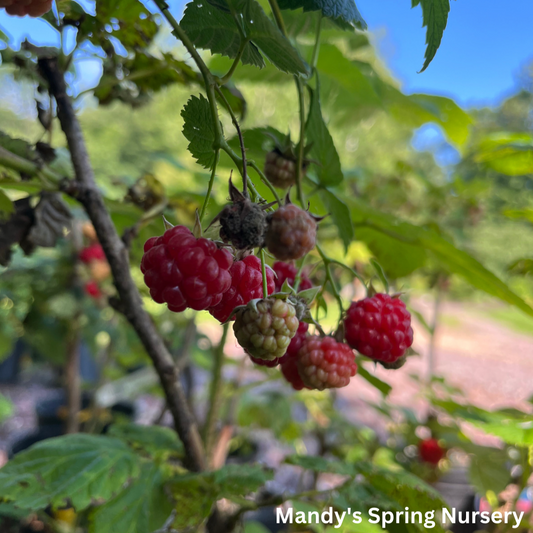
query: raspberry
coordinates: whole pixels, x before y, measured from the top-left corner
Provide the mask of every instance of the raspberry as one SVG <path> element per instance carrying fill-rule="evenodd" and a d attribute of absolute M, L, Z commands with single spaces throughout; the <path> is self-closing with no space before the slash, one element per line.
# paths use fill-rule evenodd
<path fill-rule="evenodd" d="M 235 188 L 230 178 L 230 183 L 229 190 L 232 203 L 224 208 L 215 219 L 219 221 L 221 226 L 220 233 L 220 238 L 225 242 L 230 242 L 237 250 L 247 250 L 263 246 L 265 233 L 267 225 L 264 207 L 252 202 Z"/>
<path fill-rule="evenodd" d="M 100 298 L 102 294 L 96 281 L 92 280 L 86 283 L 84 287 L 85 293 L 95 299 Z"/>
<path fill-rule="evenodd" d="M 52 0 L 0 0 L 0 8 L 5 7 L 6 11 L 9 15 L 22 16 L 28 15 L 32 17 L 38 17 L 44 14 L 50 10 L 52 6 Z"/>
<path fill-rule="evenodd" d="M 273 269 L 277 276 L 275 280 L 276 285 L 275 290 L 279 293 L 286 279 L 293 288 L 298 270 L 296 266 L 292 264 L 279 261 L 273 263 Z M 307 276 L 302 274 L 298 290 L 305 290 L 311 288 L 313 285 Z"/>
<path fill-rule="evenodd" d="M 108 278 L 111 274 L 111 270 L 109 265 L 107 261 L 95 260 L 90 263 L 89 266 L 91 277 L 98 282 L 101 282 Z"/>
<path fill-rule="evenodd" d="M 309 325 L 304 322 L 300 322 L 295 335 L 291 340 L 286 352 L 282 357 L 269 361 L 253 357 L 250 358 L 254 363 L 260 366 L 265 366 L 271 368 L 276 366 L 279 364 L 283 365 L 287 363 L 289 359 L 295 359 L 297 353 L 302 345 L 307 333 Z"/>
<path fill-rule="evenodd" d="M 229 271 L 232 280 L 230 288 L 224 294 L 220 303 L 216 306 L 209 309 L 210 314 L 221 322 L 226 322 L 230 317 L 233 311 L 238 306 L 245 305 L 251 300 L 263 297 L 261 262 L 257 256 L 249 255 L 243 259 L 234 263 L 231 267 Z M 274 275 L 273 271 L 269 268 L 266 269 L 268 295 L 272 294 L 275 288 Z"/>
<path fill-rule="evenodd" d="M 82 249 L 79 254 L 79 258 L 82 263 L 88 264 L 94 261 L 105 261 L 106 257 L 104 252 L 100 244 L 96 243 Z"/>
<path fill-rule="evenodd" d="M 413 342 L 413 331 L 411 327 L 411 316 L 404 304 L 399 298 L 392 298 L 386 294 L 377 294 L 351 304 L 344 322 L 345 328 L 345 337 L 348 344 L 362 354 L 375 360 L 387 363 L 394 363 L 404 355 Z"/>
<path fill-rule="evenodd" d="M 250 301 L 247 306 L 238 310 L 233 328 L 238 342 L 250 356 L 271 361 L 284 355 L 298 328 L 299 324 L 294 306 L 287 302 L 280 299 L 269 298 L 267 299 Z"/>
<path fill-rule="evenodd" d="M 298 370 L 304 384 L 311 388 L 321 390 L 328 388 L 340 388 L 346 386 L 357 371 L 357 367 L 353 350 L 346 344 L 338 342 L 332 337 L 309 336 L 304 341 L 297 355 Z"/>
<path fill-rule="evenodd" d="M 285 379 L 287 380 L 294 390 L 310 389 L 310 387 L 306 386 L 302 380 L 298 370 L 298 362 L 296 357 L 290 357 L 284 361 L 281 365 L 281 371 Z"/>
<path fill-rule="evenodd" d="M 420 441 L 419 446 L 419 453 L 422 460 L 433 465 L 437 465 L 444 456 L 446 451 L 442 448 L 437 439 L 431 438 Z"/>
<path fill-rule="evenodd" d="M 266 245 L 270 253 L 280 260 L 292 260 L 301 258 L 315 246 L 316 242 L 316 234 L 317 224 L 313 217 L 307 212 L 292 204 L 288 204 L 279 208 L 273 213 L 267 216 L 268 226 L 265 239 Z"/>
<path fill-rule="evenodd" d="M 273 185 L 279 188 L 286 189 L 296 183 L 296 171 L 297 159 L 289 154 L 282 153 L 280 149 L 276 148 L 275 149 L 267 153 L 265 161 L 264 174 Z M 301 176 L 303 177 L 305 174 L 309 165 L 309 161 L 305 160 L 303 162 Z"/>
<path fill-rule="evenodd" d="M 165 231 L 163 236 L 149 238 L 145 244 L 141 267 L 146 285 L 150 288 L 150 294 L 156 303 L 167 303 L 169 310 L 176 312 L 184 311 L 187 307 L 197 310 L 203 310 L 220 304 L 223 294 L 231 287 L 231 277 L 228 271 L 233 263 L 232 253 L 225 249 L 219 249 L 213 241 L 203 238 L 195 238 L 188 228 L 181 226 L 176 226 Z"/>

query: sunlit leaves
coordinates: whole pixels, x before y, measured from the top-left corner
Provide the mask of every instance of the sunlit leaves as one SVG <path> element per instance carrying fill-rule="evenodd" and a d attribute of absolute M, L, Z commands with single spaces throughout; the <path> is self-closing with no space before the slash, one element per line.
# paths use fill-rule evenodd
<path fill-rule="evenodd" d="M 308 67 L 288 40 L 274 24 L 255 0 L 221 0 L 211 5 L 206 2 L 201 3 L 197 0 L 188 5 L 182 24 L 185 30 L 197 46 L 232 58 L 236 57 L 242 42 L 246 42 L 242 57 L 242 62 L 260 67 L 264 66 L 264 61 L 258 49 L 281 71 L 298 75 L 307 75 L 309 71 Z"/>
<path fill-rule="evenodd" d="M 421 72 L 426 69 L 433 59 L 441 43 L 442 37 L 447 24 L 448 14 L 450 10 L 450 0 L 412 0 L 412 7 L 421 5 L 423 17 L 423 26 L 427 28 L 426 39 L 426 50 L 424 63 Z"/>
<path fill-rule="evenodd" d="M 356 3 L 352 0 L 280 0 L 278 3 L 281 9 L 294 9 L 303 8 L 304 11 L 321 11 L 324 16 L 332 20 L 344 29 L 351 29 L 356 28 L 364 30 L 368 27 L 357 8 Z"/>
<path fill-rule="evenodd" d="M 234 59 L 237 55 L 241 41 L 241 34 L 234 18 L 229 11 L 225 12 L 204 0 L 195 0 L 187 4 L 184 14 L 180 24 L 193 42 L 196 47 L 209 50 L 213 53 L 221 54 Z M 241 59 L 243 63 L 260 67 L 264 67 L 264 61 L 256 46 L 252 43 L 248 42 L 245 47 Z"/>
<path fill-rule="evenodd" d="M 490 135 L 486 137 L 481 141 L 475 154 L 476 161 L 483 164 L 492 169 L 503 174 L 511 176 L 517 176 L 529 174 L 533 174 L 533 135 L 526 133 L 508 133 L 504 132 Z"/>
<path fill-rule="evenodd" d="M 190 142 L 188 146 L 189 151 L 199 164 L 206 168 L 211 169 L 215 162 L 215 154 L 213 150 L 213 144 L 215 140 L 215 132 L 211 110 L 208 100 L 201 94 L 200 97 L 192 96 L 187 103 L 181 113 L 184 120 L 183 134 Z"/>

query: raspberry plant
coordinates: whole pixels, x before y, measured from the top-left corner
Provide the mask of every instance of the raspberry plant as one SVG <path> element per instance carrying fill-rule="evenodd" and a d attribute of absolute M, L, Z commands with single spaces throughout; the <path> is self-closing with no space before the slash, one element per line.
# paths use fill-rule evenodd
<path fill-rule="evenodd" d="M 432 120 L 441 125 L 450 142 L 464 148 L 471 118 L 448 99 L 423 95 L 405 96 L 358 55 L 367 46 L 366 25 L 353 1 L 269 0 L 268 5 L 254 0 L 190 1 L 178 23 L 174 5 L 158 0 L 148 7 L 134 0 L 97 0 L 94 14 L 75 1 L 59 2 L 52 13 L 50 1 L 0 0 L 0 7 L 14 15 L 42 16 L 57 32 L 60 46 L 46 49 L 26 42 L 19 51 L 3 38 L 2 60 L 34 85 L 38 120 L 48 142 L 29 142 L 0 133 L 0 209 L 3 213 L 0 261 L 6 267 L 18 249 L 29 255 L 39 248 L 55 248 L 58 259 L 51 272 L 45 272 L 46 291 L 31 283 L 32 297 L 22 295 L 16 267 L 8 287 L 19 308 L 37 301 L 56 314 L 58 329 L 40 328 L 48 343 L 93 336 L 90 317 L 110 339 L 105 350 L 124 374 L 150 358 L 175 429 L 115 423 L 102 435 L 97 420 L 80 429 L 80 392 L 78 380 L 69 380 L 68 435 L 42 441 L 16 457 L 0 470 L 0 505 L 16 516 L 34 515 L 58 531 L 64 517 L 88 533 L 208 530 L 219 533 L 241 528 L 244 513 L 290 501 L 321 510 L 326 501 L 342 511 L 351 505 L 366 512 L 378 501 L 391 510 L 408 506 L 423 512 L 444 505 L 439 495 L 419 478 L 432 479 L 408 453 L 407 445 L 384 461 L 388 449 L 338 411 L 331 391 L 366 381 L 386 397 L 391 387 L 373 372 L 376 360 L 389 372 L 402 372 L 414 340 L 406 295 L 398 295 L 404 277 L 434 266 L 440 280 L 454 273 L 474 287 L 532 314 L 529 305 L 471 256 L 459 249 L 434 226 L 401 220 L 362 197 L 340 162 L 345 153 L 329 131 L 345 120 L 354 121 L 383 112 L 401 128 L 415 128 Z M 103 76 L 91 93 L 100 106 L 119 103 L 137 108 L 173 84 L 193 93 L 181 110 L 183 133 L 196 167 L 179 165 L 177 195 L 149 172 L 115 184 L 97 154 L 90 158 L 72 96 L 77 91 L 72 66 L 89 49 L 102 59 Z M 494 454 L 503 466 L 502 453 L 526 465 L 531 437 L 524 428 L 530 421 L 524 413 L 468 409 L 453 400 L 430 396 L 432 406 L 454 422 L 445 428 L 429 417 L 426 424 L 434 438 L 420 441 L 418 459 L 431 463 L 431 476 L 447 465 L 439 432 L 467 453 Z M 277 467 L 313 473 L 315 485 L 304 491 L 276 490 L 273 470 L 244 460 L 240 465 L 227 460 L 230 448 L 236 455 L 257 425 L 298 450 Z M 246 83 L 253 83 L 256 75 L 280 84 L 294 95 L 297 106 L 281 132 L 272 125 L 243 129 L 247 106 Z M 232 381 L 224 374 L 231 322 L 238 343 L 245 351 L 239 372 L 252 368 L 282 385 L 274 392 Z M 424 71 L 440 44 L 449 9 L 449 0 L 419 1 L 428 35 Z M 187 397 L 182 382 L 187 359 L 197 356 L 203 345 L 201 362 L 211 373 L 203 403 Z M 464 420 L 503 439 L 506 448 L 495 453 L 467 441 L 460 428 Z M 221 341 L 196 337 L 196 324 L 211 314 Z M 352 268 L 354 244 L 364 244 L 373 257 L 361 268 Z M 317 485 L 322 473 L 347 477 L 335 490 L 321 490 Z M 479 490 L 490 493 L 503 488 L 497 479 L 482 479 L 471 474 Z M 183 50 L 157 49 L 168 27 Z M 63 350 L 66 374 L 76 375 L 76 350 Z M 321 444 L 319 458 L 301 453 L 307 436 Z M 36 312 L 25 320 L 9 315 L 30 338 Z M 292 418 L 293 404 L 306 408 L 307 423 L 298 425 Z M 67 53 L 61 38 L 72 29 L 75 47 Z M 40 276 L 39 264 L 27 268 L 34 280 Z M 274 91 L 267 91 L 266 105 L 276 105 Z M 349 287 L 357 287 L 361 297 L 346 296 Z M 194 191 L 181 185 L 192 174 Z M 104 404 L 103 386 L 93 396 Z M 222 202 L 229 181 L 229 204 Z M 68 150 L 56 133 L 61 127 Z M 392 408 L 381 411 L 393 421 Z M 134 160 L 142 142 L 128 156 Z M 406 531 L 424 530 L 412 523 Z M 119 189 L 124 203 L 115 201 Z M 28 192 L 20 199 L 13 191 Z M 272 146 L 272 138 L 286 141 Z"/>

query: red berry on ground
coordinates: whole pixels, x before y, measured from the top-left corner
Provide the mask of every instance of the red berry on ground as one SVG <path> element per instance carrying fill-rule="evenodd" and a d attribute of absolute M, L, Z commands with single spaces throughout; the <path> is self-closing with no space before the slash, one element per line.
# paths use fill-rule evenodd
<path fill-rule="evenodd" d="M 411 327 L 411 315 L 407 310 L 403 301 L 398 298 L 393 298 L 386 294 L 377 294 L 351 304 L 344 322 L 346 340 L 349 345 L 363 355 L 378 361 L 382 361 L 386 363 L 393 363 L 404 355 L 413 342 L 413 331 Z"/>
<path fill-rule="evenodd" d="M 95 243 L 84 248 L 80 251 L 79 256 L 79 260 L 84 263 L 88 264 L 94 261 L 106 261 L 106 257 L 102 247 L 99 243 Z"/>
<path fill-rule="evenodd" d="M 292 204 L 288 204 L 281 207 L 268 216 L 268 226 L 265 240 L 267 249 L 279 260 L 293 260 L 300 259 L 314 247 L 316 243 L 316 238 L 317 224 L 314 218 L 307 212 Z"/>
<path fill-rule="evenodd" d="M 225 322 L 230 318 L 233 311 L 237 306 L 245 305 L 253 299 L 264 297 L 263 296 L 261 261 L 257 256 L 250 255 L 241 260 L 234 262 L 229 271 L 231 278 L 231 287 L 223 294 L 222 299 L 218 305 L 209 309 L 210 314 L 221 322 Z M 270 268 L 266 268 L 267 283 L 268 295 L 272 294 L 275 288 L 274 273 Z"/>
<path fill-rule="evenodd" d="M 164 236 L 148 238 L 144 246 L 144 253 L 141 263 L 141 270 L 144 275 L 144 280 L 154 301 L 158 303 L 167 303 L 169 310 L 176 312 L 184 311 L 188 307 L 195 310 L 203 310 L 219 304 L 223 295 L 231 286 L 230 268 L 233 263 L 233 255 L 226 249 L 219 249 L 213 241 L 203 238 L 196 238 L 189 229 L 183 226 L 176 226 L 165 231 Z"/>
<path fill-rule="evenodd" d="M 275 261 L 272 267 L 277 276 L 275 280 L 276 287 L 274 288 L 278 293 L 286 280 L 294 288 L 295 279 L 299 269 L 293 264 L 279 261 Z M 299 286 L 297 291 L 305 290 L 311 288 L 313 285 L 309 278 L 302 273 Z"/>
<path fill-rule="evenodd" d="M 440 445 L 438 439 L 431 438 L 420 441 L 419 446 L 419 453 L 422 460 L 433 465 L 437 465 L 440 461 L 445 455 L 445 449 Z"/>
<path fill-rule="evenodd" d="M 298 370 L 304 384 L 313 389 L 323 390 L 327 388 L 340 388 L 346 386 L 357 371 L 354 351 L 346 344 L 338 342 L 332 337 L 309 336 L 304 341 L 297 355 Z"/>
<path fill-rule="evenodd" d="M 92 280 L 86 283 L 84 287 L 86 294 L 96 299 L 102 296 L 102 293 L 96 281 Z"/>

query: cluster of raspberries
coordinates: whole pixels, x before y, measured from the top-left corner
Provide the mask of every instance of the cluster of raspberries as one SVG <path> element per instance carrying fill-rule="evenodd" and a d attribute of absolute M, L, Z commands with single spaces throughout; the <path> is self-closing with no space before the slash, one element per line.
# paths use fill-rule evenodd
<path fill-rule="evenodd" d="M 162 236 L 150 238 L 145 244 L 141 267 L 146 284 L 154 301 L 166 304 L 171 311 L 180 312 L 186 309 L 205 310 L 221 322 L 234 321 L 233 328 L 237 340 L 255 364 L 270 367 L 280 366 L 282 374 L 295 390 L 304 388 L 320 390 L 344 387 L 357 372 L 354 349 L 389 368 L 401 365 L 413 339 L 410 315 L 401 299 L 385 294 L 378 294 L 352 303 L 344 319 L 345 342 L 341 342 L 330 336 L 309 335 L 308 325 L 298 313 L 299 306 L 285 294 L 278 294 L 285 281 L 303 291 L 312 287 L 312 281 L 303 273 L 299 276 L 295 265 L 278 261 L 266 269 L 268 298 L 263 296 L 261 261 L 253 254 L 236 261 L 229 249 L 205 238 L 197 238 L 185 226 L 177 226 L 166 230 Z"/>

